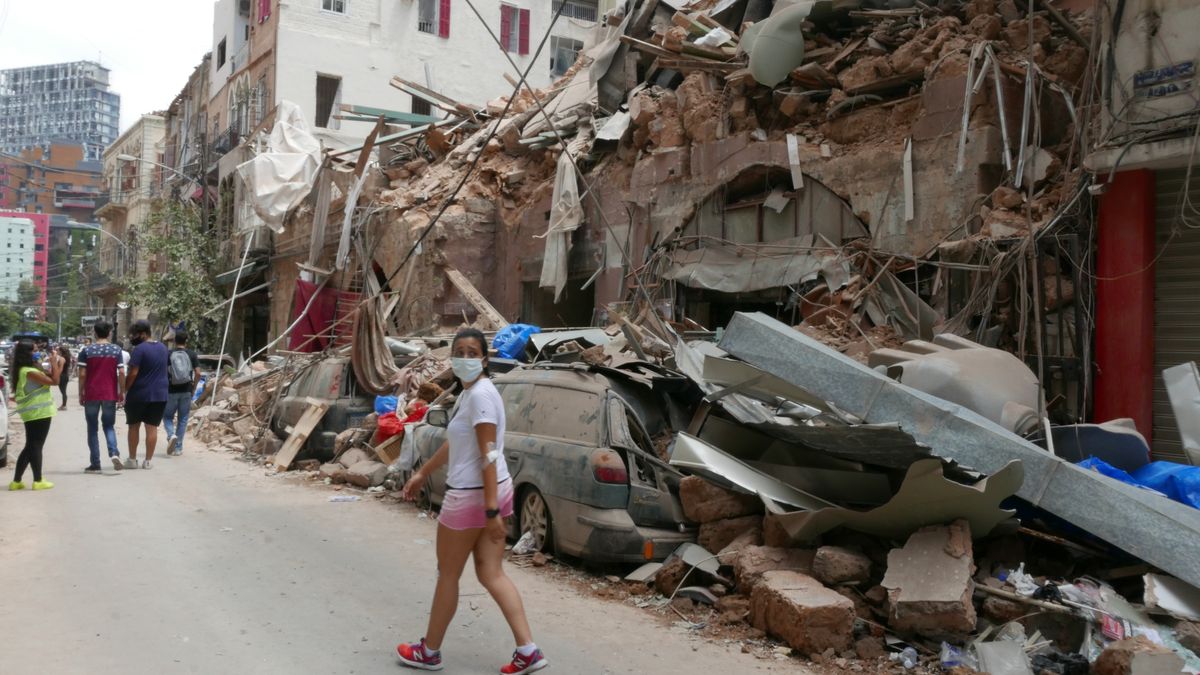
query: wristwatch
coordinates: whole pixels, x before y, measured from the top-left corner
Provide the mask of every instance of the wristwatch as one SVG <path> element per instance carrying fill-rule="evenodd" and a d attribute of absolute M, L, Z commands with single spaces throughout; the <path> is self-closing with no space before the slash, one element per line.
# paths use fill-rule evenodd
<path fill-rule="evenodd" d="M 500 516 L 500 509 L 486 509 L 485 514 L 486 518 L 490 520 L 491 519 Z"/>

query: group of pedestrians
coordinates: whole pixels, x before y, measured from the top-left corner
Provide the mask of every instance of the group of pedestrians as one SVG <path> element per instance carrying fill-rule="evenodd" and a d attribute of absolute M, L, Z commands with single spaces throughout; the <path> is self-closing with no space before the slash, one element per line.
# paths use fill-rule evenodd
<path fill-rule="evenodd" d="M 115 470 L 151 469 L 160 425 L 166 425 L 168 455 L 181 455 L 192 394 L 200 376 L 198 355 L 188 347 L 189 336 L 183 328 L 174 330 L 174 350 L 153 338 L 150 324 L 143 320 L 135 322 L 130 329 L 131 352 L 127 356 L 120 346 L 111 342 L 112 324 L 100 319 L 93 328 L 95 340 L 80 351 L 77 361 L 79 400 L 85 413 L 90 461 L 84 472 L 101 473 L 99 431 L 103 429 L 109 458 Z M 10 490 L 25 489 L 23 478 L 26 468 L 32 468 L 35 491 L 54 487 L 42 474 L 43 449 L 55 411 L 51 387 L 58 386 L 63 393 L 61 410 L 66 408 L 66 386 L 70 365 L 69 349 L 50 352 L 48 369 L 43 367 L 33 342 L 24 339 L 15 346 L 10 374 L 18 414 L 26 428 L 26 444 L 18 458 Z M 121 461 L 115 428 L 117 407 L 123 405 L 128 424 L 128 456 Z M 145 455 L 139 466 L 137 450 L 144 436 Z"/>

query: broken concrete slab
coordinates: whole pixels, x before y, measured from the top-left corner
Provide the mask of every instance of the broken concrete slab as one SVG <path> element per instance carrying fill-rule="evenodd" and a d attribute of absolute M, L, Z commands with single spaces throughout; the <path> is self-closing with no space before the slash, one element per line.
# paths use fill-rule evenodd
<path fill-rule="evenodd" d="M 1156 613 L 1164 613 L 1176 618 L 1191 621 L 1200 621 L 1200 590 L 1177 579 L 1155 574 L 1147 574 L 1143 576 L 1144 584 L 1144 603 L 1148 611 Z"/>
<path fill-rule="evenodd" d="M 1026 478 L 1016 493 L 1022 498 L 1193 585 L 1200 586 L 1200 511 L 1067 463 L 972 411 L 904 386 L 762 314 L 736 313 L 719 344 L 725 351 L 808 391 L 866 422 L 898 422 L 904 430 L 942 456 L 985 473 L 996 473 L 1012 460 L 1022 460 Z"/>
<path fill-rule="evenodd" d="M 804 654 L 821 653 L 829 648 L 840 652 L 849 649 L 852 643 L 855 614 L 853 602 L 825 587 L 815 579 L 802 573 L 789 571 L 771 571 L 764 574 L 751 595 L 751 622 L 753 626 L 783 640 L 788 645 Z"/>
<path fill-rule="evenodd" d="M 867 556 L 859 552 L 836 546 L 823 546 L 817 549 L 814 559 L 812 568 L 814 576 L 823 583 L 829 586 L 848 583 L 864 582 L 870 580 L 871 560 Z"/>
<path fill-rule="evenodd" d="M 762 544 L 762 518 L 756 514 L 739 518 L 714 521 L 701 525 L 697 538 L 697 543 L 710 551 L 717 551 L 722 564 L 732 564 L 734 553 L 748 547 Z"/>
<path fill-rule="evenodd" d="M 1155 644 L 1147 638 L 1141 636 L 1114 642 L 1107 646 L 1093 665 L 1092 672 L 1096 675 L 1176 675 L 1184 670 L 1184 662 L 1180 657 L 1169 649 Z"/>
<path fill-rule="evenodd" d="M 780 548 L 760 546 L 751 546 L 741 550 L 734 561 L 734 576 L 739 592 L 748 595 L 766 572 L 773 571 L 792 571 L 810 573 L 815 552 L 809 549 Z"/>
<path fill-rule="evenodd" d="M 974 584 L 972 576 L 974 566 L 969 525 L 964 521 L 958 521 L 950 525 L 923 528 L 911 536 L 903 548 L 892 550 L 888 556 L 888 568 L 882 584 L 889 592 L 889 626 L 896 631 L 943 639 L 963 636 L 974 630 L 977 618 L 973 602 Z"/>
<path fill-rule="evenodd" d="M 779 506 L 768 502 L 768 509 L 785 529 L 793 543 L 805 542 L 837 527 L 846 527 L 853 530 L 887 538 L 903 538 L 923 526 L 947 522 L 960 518 L 966 518 L 977 537 L 987 536 L 997 525 L 1014 516 L 1014 511 L 1000 509 L 1000 503 L 1014 494 L 1022 483 L 1024 475 L 1021 462 L 1011 462 L 992 475 L 973 485 L 967 485 L 945 478 L 941 460 L 925 459 L 912 464 L 895 496 L 884 505 L 863 512 L 840 507 L 788 512 Z"/>
<path fill-rule="evenodd" d="M 346 468 L 339 463 L 335 462 L 322 464 L 319 469 L 319 475 L 323 478 L 327 478 L 335 482 L 344 482 Z"/>
<path fill-rule="evenodd" d="M 387 476 L 388 466 L 375 460 L 366 460 L 356 463 L 348 468 L 345 474 L 345 482 L 361 487 L 367 488 L 382 485 Z"/>
<path fill-rule="evenodd" d="M 686 476 L 680 482 L 680 500 L 686 517 L 690 520 L 701 524 L 723 519 L 734 518 L 761 513 L 763 509 L 760 501 L 753 495 L 734 492 L 723 488 L 699 476 Z"/>
<path fill-rule="evenodd" d="M 361 462 L 373 460 L 373 456 L 366 451 L 360 448 L 352 448 L 338 457 L 336 461 L 345 467 L 349 468 Z"/>

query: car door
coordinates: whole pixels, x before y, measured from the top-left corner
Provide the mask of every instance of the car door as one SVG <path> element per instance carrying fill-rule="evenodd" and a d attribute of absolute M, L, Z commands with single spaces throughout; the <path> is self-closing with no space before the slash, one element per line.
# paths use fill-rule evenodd
<path fill-rule="evenodd" d="M 625 457 L 629 479 L 629 494 L 628 511 L 635 524 L 647 527 L 674 527 L 683 520 L 681 506 L 670 490 L 664 474 L 668 472 L 668 468 L 654 456 L 649 437 L 633 410 L 622 400 L 615 395 L 608 398 L 610 443 L 613 448 L 621 451 Z"/>

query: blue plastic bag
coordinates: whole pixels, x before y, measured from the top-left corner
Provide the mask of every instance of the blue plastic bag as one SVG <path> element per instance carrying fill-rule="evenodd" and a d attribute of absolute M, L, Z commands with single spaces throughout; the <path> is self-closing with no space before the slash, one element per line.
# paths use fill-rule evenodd
<path fill-rule="evenodd" d="M 523 355 L 530 336 L 541 332 L 540 327 L 524 324 L 510 324 L 500 330 L 493 340 L 493 347 L 501 358 L 518 359 Z"/>
<path fill-rule="evenodd" d="M 375 398 L 374 407 L 375 411 L 379 416 L 396 410 L 398 406 L 398 398 L 395 396 L 378 396 Z"/>
<path fill-rule="evenodd" d="M 1163 461 L 1152 462 L 1130 473 L 1114 467 L 1095 457 L 1091 457 L 1077 464 L 1083 468 L 1092 470 L 1125 483 L 1157 492 L 1175 501 L 1200 509 L 1200 467 L 1198 467 Z"/>
<path fill-rule="evenodd" d="M 1175 501 L 1200 509 L 1200 467 L 1191 466 L 1167 461 L 1156 461 L 1134 471 L 1132 475 L 1140 484 L 1163 493 Z"/>

